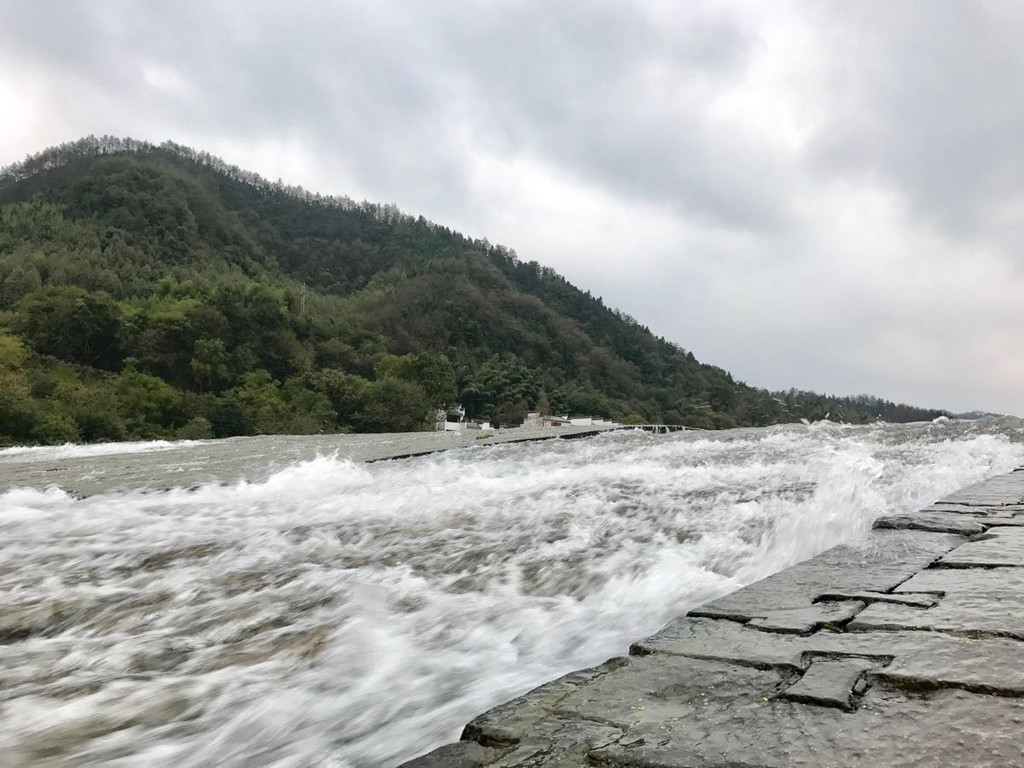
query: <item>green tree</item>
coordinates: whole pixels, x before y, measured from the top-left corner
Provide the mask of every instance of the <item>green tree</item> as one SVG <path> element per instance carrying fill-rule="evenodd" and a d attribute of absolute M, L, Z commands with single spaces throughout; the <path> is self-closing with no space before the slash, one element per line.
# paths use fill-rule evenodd
<path fill-rule="evenodd" d="M 109 370 L 118 368 L 122 357 L 119 344 L 120 310 L 116 303 L 106 294 L 89 292 L 73 286 L 48 286 L 27 296 L 21 302 L 14 327 L 35 351 L 72 362 Z"/>
<path fill-rule="evenodd" d="M 551 415 L 551 408 L 546 390 L 542 387 L 538 394 L 535 409 L 541 416 Z"/>
<path fill-rule="evenodd" d="M 416 355 L 408 354 L 400 357 L 387 355 L 377 366 L 378 377 L 383 378 L 390 376 L 419 385 L 431 406 L 438 408 L 450 407 L 456 403 L 458 393 L 455 372 L 448 358 L 444 354 L 427 352 Z"/>
<path fill-rule="evenodd" d="M 181 392 L 157 377 L 145 374 L 130 367 L 115 378 L 114 385 L 118 409 L 130 435 L 136 438 L 155 438 L 169 436 L 172 430 L 186 420 Z"/>
<path fill-rule="evenodd" d="M 178 439 L 189 440 L 199 440 L 214 438 L 213 428 L 211 423 L 207 418 L 200 416 L 196 416 L 191 419 L 184 425 L 178 429 L 175 435 Z"/>
<path fill-rule="evenodd" d="M 199 391 L 218 391 L 231 382 L 230 357 L 221 339 L 199 339 L 194 343 L 193 356 L 189 364 L 194 382 Z"/>
<path fill-rule="evenodd" d="M 492 421 L 496 427 L 519 427 L 523 422 L 527 413 L 527 409 L 525 403 L 521 401 L 518 403 L 510 403 L 506 402 L 498 405 L 493 409 Z"/>
<path fill-rule="evenodd" d="M 368 390 L 365 405 L 358 418 L 359 431 L 370 432 L 396 432 L 417 431 L 426 429 L 429 423 L 431 412 L 431 405 L 420 387 L 413 383 L 390 377 L 372 383 Z"/>
<path fill-rule="evenodd" d="M 503 403 L 527 403 L 536 402 L 539 389 L 538 376 L 519 362 L 513 355 L 504 356 L 494 355 L 481 366 L 472 381 L 463 389 L 461 400 L 467 411 L 467 415 L 474 417 L 491 415 L 494 406 Z"/>
<path fill-rule="evenodd" d="M 284 431 L 294 434 L 323 434 L 337 431 L 337 415 L 328 398 L 322 393 L 315 392 L 303 387 L 286 385 L 282 391 L 290 412 L 288 425 Z"/>
<path fill-rule="evenodd" d="M 279 382 L 275 380 L 264 370 L 243 375 L 240 384 L 229 391 L 226 396 L 236 405 L 242 421 L 242 434 L 271 434 L 284 431 L 288 421 L 288 408 L 281 394 Z"/>
<path fill-rule="evenodd" d="M 0 443 L 9 443 L 15 440 L 25 440 L 30 438 L 37 415 L 30 394 L 28 379 L 23 368 L 27 359 L 27 354 L 21 341 L 14 336 L 0 333 Z"/>
<path fill-rule="evenodd" d="M 371 388 L 371 383 L 363 378 L 334 369 L 325 369 L 317 372 L 309 376 L 308 381 L 311 388 L 327 397 L 335 412 L 339 425 L 352 428 L 360 426 L 360 414 L 366 404 Z"/>
<path fill-rule="evenodd" d="M 30 264 L 26 265 L 17 264 L 2 282 L 0 289 L 0 308 L 13 308 L 27 295 L 41 288 L 42 282 L 36 267 Z"/>

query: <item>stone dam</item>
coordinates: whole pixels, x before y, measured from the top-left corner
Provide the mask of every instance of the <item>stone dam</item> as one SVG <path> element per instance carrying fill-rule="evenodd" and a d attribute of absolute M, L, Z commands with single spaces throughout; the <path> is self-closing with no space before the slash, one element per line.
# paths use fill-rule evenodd
<path fill-rule="evenodd" d="M 406 768 L 482 768 L 604 766 L 619 768 L 657 768 L 711 766 L 1024 766 L 1024 471 L 1018 470 L 961 490 L 913 514 L 879 518 L 865 540 L 837 547 L 694 610 L 631 647 L 629 656 L 570 674 L 482 714 L 466 726 L 460 740 L 404 764 Z"/>

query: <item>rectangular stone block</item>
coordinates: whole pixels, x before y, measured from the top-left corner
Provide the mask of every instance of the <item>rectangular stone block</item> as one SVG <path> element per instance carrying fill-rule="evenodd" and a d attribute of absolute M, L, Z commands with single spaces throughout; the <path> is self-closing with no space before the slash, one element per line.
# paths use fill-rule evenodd
<path fill-rule="evenodd" d="M 838 546 L 728 595 L 701 606 L 694 612 L 700 615 L 747 620 L 768 615 L 768 611 L 806 608 L 818 595 L 828 592 L 859 591 L 888 592 L 938 558 L 967 540 L 963 537 L 951 534 L 900 530 L 872 530 L 861 544 Z"/>
<path fill-rule="evenodd" d="M 915 630 L 819 632 L 807 637 L 764 633 L 735 622 L 698 618 L 684 618 L 673 622 L 660 632 L 635 644 L 631 650 L 638 654 L 673 654 L 763 668 L 777 668 L 788 675 L 800 674 L 814 659 L 829 655 L 891 658 L 890 665 L 872 673 L 867 677 L 890 679 L 910 689 L 962 688 L 966 690 L 997 692 L 1009 696 L 1024 695 L 1024 642 L 1000 637 L 968 637 L 938 632 Z"/>
<path fill-rule="evenodd" d="M 986 527 L 992 523 L 983 516 L 970 515 L 958 513 L 936 511 L 883 517 L 876 519 L 873 525 L 874 529 L 891 529 L 916 530 L 943 533 L 950 533 L 968 536 L 979 534 L 985 531 Z"/>
<path fill-rule="evenodd" d="M 1010 566 L 1017 567 L 1024 566 L 1024 528 L 1012 527 L 992 527 L 983 536 L 964 544 L 949 552 L 940 559 L 938 564 L 945 567 L 965 568 L 978 567 Z"/>
<path fill-rule="evenodd" d="M 956 504 L 978 506 L 996 506 L 1019 505 L 1024 504 L 1024 473 L 1015 472 L 1005 475 L 997 476 L 960 490 L 941 499 L 937 504 Z"/>
<path fill-rule="evenodd" d="M 945 594 L 933 608 L 923 609 L 903 605 L 876 603 L 864 610 L 848 624 L 849 631 L 892 630 L 911 630 L 955 633 L 965 636 L 998 636 L 1024 639 L 1024 569 L 1012 568 L 935 568 L 922 571 L 899 587 L 896 592 L 937 592 Z"/>
<path fill-rule="evenodd" d="M 842 768 L 915 768 L 919 766 L 1024 766 L 1024 741 L 1020 737 L 1020 724 L 1024 719 L 1024 701 L 952 690 L 911 697 L 880 685 L 869 689 L 853 712 L 774 699 L 733 710 L 712 706 L 697 710 L 693 716 L 658 727 L 640 726 L 628 732 L 629 744 L 618 742 L 588 753 L 593 764 L 618 768 L 687 768 L 732 766 Z"/>
<path fill-rule="evenodd" d="M 856 696 L 862 691 L 857 687 L 866 672 L 885 666 L 889 660 L 876 660 L 860 657 L 825 657 L 811 661 L 810 665 L 799 680 L 787 688 L 780 694 L 781 698 L 817 706 L 827 706 L 849 711 L 854 709 Z"/>

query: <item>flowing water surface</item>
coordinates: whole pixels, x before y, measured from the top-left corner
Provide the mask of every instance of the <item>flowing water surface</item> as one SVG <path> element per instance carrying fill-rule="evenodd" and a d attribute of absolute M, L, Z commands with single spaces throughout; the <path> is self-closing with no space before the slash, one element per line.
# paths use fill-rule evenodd
<path fill-rule="evenodd" d="M 362 465 L 330 455 L 281 462 L 259 479 L 164 490 L 101 492 L 80 499 L 58 487 L 15 487 L 0 494 L 0 763 L 69 766 L 392 766 L 451 739 L 473 715 L 571 670 L 599 663 L 689 609 L 841 542 L 857 540 L 879 515 L 913 511 L 969 483 L 1013 469 L 1024 460 L 1021 421 L 856 427 L 822 424 L 708 433 L 613 432 L 588 439 L 463 448 L 419 458 Z M 133 461 L 164 461 L 171 486 L 182 457 L 211 444 L 155 444 L 0 451 L 0 479 L 34 461 L 82 466 L 112 455 L 130 472 Z M 273 464 L 275 437 L 260 443 Z"/>

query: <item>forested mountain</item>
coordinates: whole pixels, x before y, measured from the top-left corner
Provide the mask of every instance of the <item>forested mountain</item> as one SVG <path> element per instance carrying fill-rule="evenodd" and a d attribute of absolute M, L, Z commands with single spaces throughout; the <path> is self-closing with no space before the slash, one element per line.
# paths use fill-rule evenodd
<path fill-rule="evenodd" d="M 0 443 L 222 436 L 277 432 L 386 431 L 424 428 L 430 410 L 462 402 L 470 415 L 516 424 L 529 407 L 623 419 L 719 428 L 821 418 L 857 422 L 898 416 L 898 406 L 870 398 L 830 398 L 794 390 L 774 394 L 737 382 L 724 370 L 706 364 L 533 261 L 523 263 L 513 252 L 386 206 L 325 196 L 271 182 L 184 146 L 92 137 L 46 150 L 0 172 Z M 932 418 L 941 412 L 914 410 L 915 418 Z"/>

